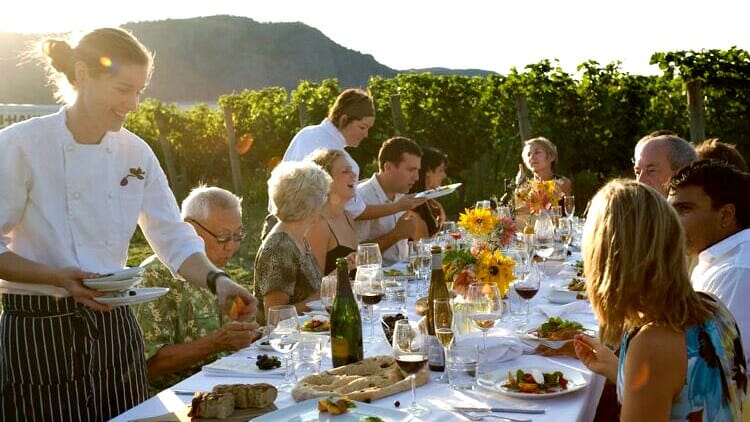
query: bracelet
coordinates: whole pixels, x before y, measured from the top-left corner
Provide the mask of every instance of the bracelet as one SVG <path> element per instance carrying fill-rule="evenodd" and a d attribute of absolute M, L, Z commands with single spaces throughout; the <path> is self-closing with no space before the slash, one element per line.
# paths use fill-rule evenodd
<path fill-rule="evenodd" d="M 225 276 L 225 277 L 229 278 L 228 274 L 222 271 L 211 270 L 208 274 L 206 278 L 206 284 L 208 288 L 211 293 L 216 294 L 216 279 L 221 276 Z"/>

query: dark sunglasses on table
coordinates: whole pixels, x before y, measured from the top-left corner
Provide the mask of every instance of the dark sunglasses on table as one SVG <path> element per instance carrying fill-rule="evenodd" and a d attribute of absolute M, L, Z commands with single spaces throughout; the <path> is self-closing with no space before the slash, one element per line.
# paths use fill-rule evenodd
<path fill-rule="evenodd" d="M 222 244 L 227 243 L 233 240 L 236 242 L 241 242 L 246 236 L 246 232 L 242 229 L 239 231 L 232 234 L 228 234 L 219 236 L 215 234 L 197 221 L 193 219 L 185 219 L 195 224 L 205 231 L 213 237 L 214 237 L 217 243 Z"/>

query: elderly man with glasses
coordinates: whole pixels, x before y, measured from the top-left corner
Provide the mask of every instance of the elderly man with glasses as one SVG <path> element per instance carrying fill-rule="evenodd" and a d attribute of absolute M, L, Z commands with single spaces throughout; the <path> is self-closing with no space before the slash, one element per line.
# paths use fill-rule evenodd
<path fill-rule="evenodd" d="M 205 289 L 194 289 L 175 279 L 165 265 L 154 255 L 144 260 L 141 265 L 147 268 L 142 283 L 144 287 L 169 287 L 171 292 L 158 300 L 140 305 L 135 309 L 137 318 L 142 328 L 146 348 L 147 370 L 150 392 L 155 394 L 200 370 L 201 366 L 213 360 L 221 353 L 240 349 L 247 346 L 257 337 L 257 323 L 226 322 L 227 318 L 219 313 L 215 296 Z M 220 268 L 224 267 L 238 249 L 245 235 L 242 225 L 241 199 L 230 192 L 217 187 L 201 186 L 192 190 L 182 204 L 182 218 L 192 225 L 204 242 L 206 255 L 213 264 Z"/>

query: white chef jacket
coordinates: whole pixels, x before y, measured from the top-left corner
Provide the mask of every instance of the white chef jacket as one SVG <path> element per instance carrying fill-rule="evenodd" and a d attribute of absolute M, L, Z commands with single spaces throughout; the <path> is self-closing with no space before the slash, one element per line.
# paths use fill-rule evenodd
<path fill-rule="evenodd" d="M 691 281 L 695 290 L 709 292 L 718 297 L 728 308 L 737 322 L 739 327 L 748 368 L 750 368 L 750 308 L 748 304 L 750 300 L 750 229 L 745 229 L 730 236 L 702 251 L 698 257 L 698 262 L 691 275 Z"/>
<path fill-rule="evenodd" d="M 397 213 L 370 220 L 359 220 L 355 221 L 358 239 L 360 243 L 371 241 L 388 233 L 394 230 L 398 221 L 405 212 L 404 210 Z M 366 205 L 378 205 L 392 203 L 397 201 L 405 195 L 399 193 L 395 193 L 393 201 L 389 200 L 374 174 L 371 178 L 357 186 L 357 192 Z M 384 265 L 389 265 L 398 261 L 408 259 L 408 239 L 401 239 L 385 251 L 381 251 Z"/>
<path fill-rule="evenodd" d="M 347 145 L 345 138 L 334 124 L 325 118 L 319 125 L 305 127 L 294 136 L 283 157 L 282 161 L 301 161 L 308 155 L 318 149 L 330 149 L 342 151 L 345 156 L 351 165 L 358 181 L 360 170 L 358 165 L 345 149 Z M 345 204 L 345 208 L 348 213 L 355 218 L 361 214 L 367 206 L 357 194 Z M 268 212 L 272 214 L 271 201 L 269 198 Z"/>
<path fill-rule="evenodd" d="M 123 269 L 126 263 L 129 243 L 138 223 L 152 247 L 166 265 L 175 272 L 189 255 L 204 252 L 204 243 L 190 225 L 182 221 L 176 201 L 155 155 L 145 142 L 129 131 L 107 132 L 98 145 L 77 144 L 65 123 L 67 106 L 58 113 L 21 122 L 0 131 L 0 253 L 11 251 L 27 259 L 57 268 L 76 267 L 84 271 L 106 273 Z M 70 296 L 66 290 L 46 284 L 34 284 L 0 280 L 0 293 Z M 143 181 L 133 176 L 131 169 L 142 170 Z"/>

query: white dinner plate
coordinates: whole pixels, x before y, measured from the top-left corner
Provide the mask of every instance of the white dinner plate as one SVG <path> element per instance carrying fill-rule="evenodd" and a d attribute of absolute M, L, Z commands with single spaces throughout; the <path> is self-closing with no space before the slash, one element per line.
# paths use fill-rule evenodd
<path fill-rule="evenodd" d="M 115 280 L 111 281 L 107 280 L 92 279 L 84 280 L 83 283 L 86 287 L 96 290 L 105 292 L 126 290 L 131 288 L 142 281 L 144 277 L 134 277 L 121 280 Z"/>
<path fill-rule="evenodd" d="M 360 402 L 355 402 L 357 407 L 350 409 L 345 414 L 333 416 L 328 413 L 320 412 L 317 408 L 317 404 L 320 399 L 311 399 L 296 404 L 258 417 L 252 420 L 259 422 L 276 422 L 280 421 L 301 422 L 323 421 L 340 422 L 349 422 L 358 421 L 367 416 L 376 416 L 387 422 L 403 422 L 412 420 L 413 416 L 405 412 L 393 409 L 367 404 Z"/>
<path fill-rule="evenodd" d="M 314 318 L 314 319 L 322 321 L 329 321 L 329 317 L 326 315 L 317 314 L 313 315 L 307 315 L 299 317 L 300 331 L 304 334 L 310 334 L 329 335 L 331 330 L 319 331 L 311 331 L 305 330 L 304 325 L 307 321 L 309 321 Z"/>
<path fill-rule="evenodd" d="M 462 183 L 453 183 L 455 184 L 446 185 L 436 188 L 417 193 L 413 198 L 423 198 L 432 199 L 444 196 L 453 193 L 456 189 L 462 185 Z"/>
<path fill-rule="evenodd" d="M 306 304 L 310 309 L 318 311 L 324 311 L 324 308 L 322 304 L 321 300 L 313 300 L 315 301 L 306 302 Z"/>
<path fill-rule="evenodd" d="M 553 397 L 571 393 L 585 388 L 589 382 L 586 374 L 569 367 L 550 363 L 528 367 L 520 367 L 510 370 L 512 374 L 518 369 L 528 372 L 534 369 L 537 369 L 544 373 L 559 371 L 562 372 L 564 377 L 569 381 L 567 389 L 559 391 L 541 394 L 533 393 L 524 393 L 510 390 L 502 385 L 507 382 L 508 376 L 508 369 L 492 371 L 480 376 L 477 380 L 477 384 L 483 387 L 507 396 L 525 399 L 541 399 Z"/>
<path fill-rule="evenodd" d="M 135 288 L 113 295 L 95 297 L 94 300 L 102 304 L 115 305 L 131 305 L 143 303 L 151 301 L 169 292 L 169 288 L 150 287 L 152 288 Z"/>
<path fill-rule="evenodd" d="M 93 278 L 89 279 L 85 279 L 82 281 L 113 281 L 129 279 L 135 277 L 141 277 L 145 271 L 145 267 L 133 267 L 131 268 L 127 268 L 123 270 L 110 273 L 101 277 Z"/>

